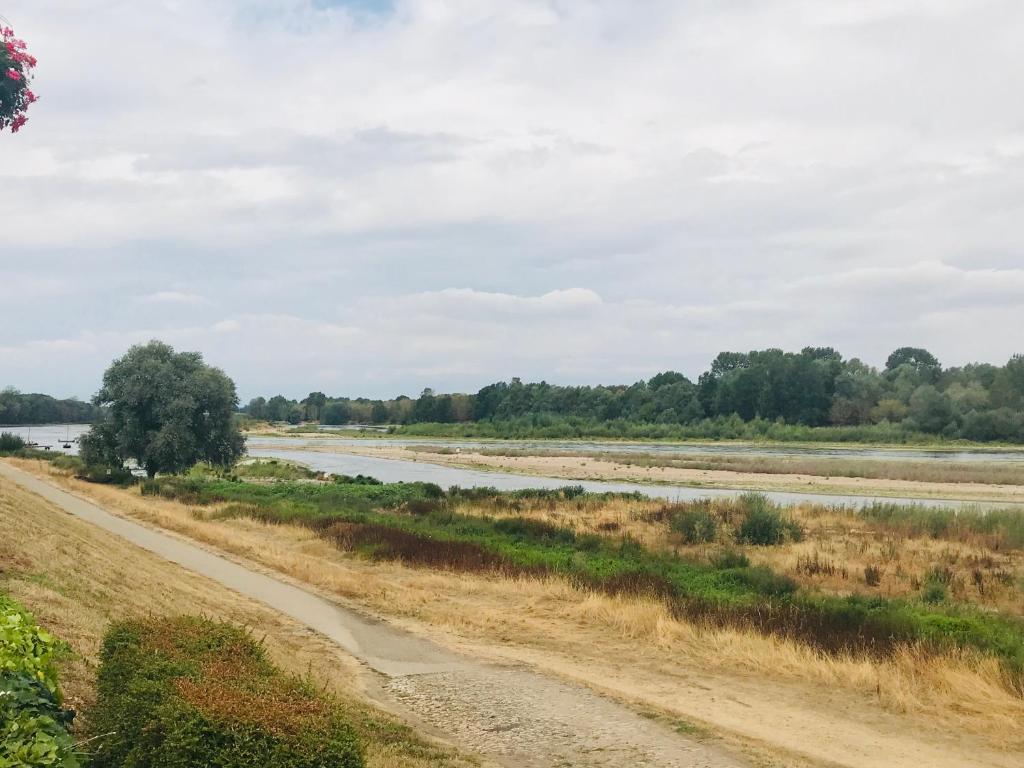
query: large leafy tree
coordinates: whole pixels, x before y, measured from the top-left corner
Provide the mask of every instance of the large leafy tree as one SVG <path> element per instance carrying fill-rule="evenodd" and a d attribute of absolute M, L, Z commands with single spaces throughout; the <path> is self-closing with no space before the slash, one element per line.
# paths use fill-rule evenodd
<path fill-rule="evenodd" d="M 135 346 L 109 367 L 104 375 L 102 387 L 93 402 L 105 408 L 104 415 L 82 439 L 82 456 L 88 462 L 121 466 L 132 459 L 152 477 L 159 472 L 181 472 L 201 460 L 224 466 L 232 465 L 244 452 L 244 440 L 233 420 L 238 401 L 234 382 L 219 369 L 206 365 L 198 352 L 178 352 L 160 341 Z"/>

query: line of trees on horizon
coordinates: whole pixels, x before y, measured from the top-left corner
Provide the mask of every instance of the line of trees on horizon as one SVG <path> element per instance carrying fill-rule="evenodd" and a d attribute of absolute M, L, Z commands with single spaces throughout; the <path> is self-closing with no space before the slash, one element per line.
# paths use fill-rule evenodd
<path fill-rule="evenodd" d="M 296 423 L 312 420 L 326 425 L 361 424 L 452 424 L 478 422 L 503 423 L 532 419 L 549 425 L 560 420 L 660 425 L 693 425 L 716 420 L 764 421 L 813 427 L 836 426 L 896 425 L 904 431 L 983 441 L 1024 441 L 1024 355 L 1014 355 L 1004 366 L 982 363 L 946 368 L 926 349 L 905 346 L 893 351 L 881 371 L 855 358 L 846 360 L 834 348 L 809 347 L 795 353 L 773 348 L 745 353 L 721 352 L 695 383 L 681 373 L 667 371 L 629 385 L 591 386 L 558 386 L 546 382 L 524 383 L 519 378 L 487 385 L 474 394 L 439 394 L 427 388 L 416 398 L 401 396 L 390 400 L 328 396 L 316 391 L 300 402 L 280 396 L 255 398 L 243 409 L 251 418 Z"/>
<path fill-rule="evenodd" d="M 0 390 L 0 425 L 28 425 L 66 423 L 90 423 L 95 420 L 99 409 L 91 403 L 74 398 L 58 399 L 45 394 L 35 393 L 22 393 L 11 386 Z"/>

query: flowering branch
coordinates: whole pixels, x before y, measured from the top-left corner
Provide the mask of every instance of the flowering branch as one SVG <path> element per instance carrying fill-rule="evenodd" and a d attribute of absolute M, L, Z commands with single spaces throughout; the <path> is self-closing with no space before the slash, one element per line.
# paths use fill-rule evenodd
<path fill-rule="evenodd" d="M 15 134 L 27 121 L 26 112 L 28 107 L 38 99 L 30 87 L 37 59 L 29 53 L 25 42 L 15 37 L 13 30 L 9 27 L 0 27 L 0 133 L 7 127 Z"/>

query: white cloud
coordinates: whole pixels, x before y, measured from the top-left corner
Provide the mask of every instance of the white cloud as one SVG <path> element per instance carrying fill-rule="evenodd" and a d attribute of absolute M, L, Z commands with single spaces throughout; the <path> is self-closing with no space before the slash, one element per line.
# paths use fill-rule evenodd
<path fill-rule="evenodd" d="M 204 350 L 253 389 L 306 389 L 308 379 L 351 391 L 417 390 L 427 384 L 466 388 L 505 375 L 617 380 L 666 366 L 698 371 L 718 349 L 829 344 L 877 363 L 902 343 L 927 343 L 946 362 L 1006 358 L 1021 346 L 1015 330 L 1024 261 L 1024 53 L 1024 7 L 1009 0 L 782 0 L 724 3 L 527 0 L 396 0 L 393 12 L 370 14 L 342 5 L 324 10 L 308 0 L 146 3 L 10 0 L 4 10 L 41 60 L 29 125 L 2 140 L 0 295 L 14 310 L 5 319 L 0 377 L 20 386 L 57 389 L 70 375 L 83 395 L 93 389 L 104 364 L 130 342 L 156 336 Z M 70 340 L 59 383 L 41 338 Z M 116 74 L 102 77 L 83 65 L 98 49 Z"/>
<path fill-rule="evenodd" d="M 143 295 L 138 297 L 138 301 L 143 303 L 160 304 L 185 304 L 189 305 L 206 304 L 210 301 L 199 294 L 187 292 L 166 290 Z"/>

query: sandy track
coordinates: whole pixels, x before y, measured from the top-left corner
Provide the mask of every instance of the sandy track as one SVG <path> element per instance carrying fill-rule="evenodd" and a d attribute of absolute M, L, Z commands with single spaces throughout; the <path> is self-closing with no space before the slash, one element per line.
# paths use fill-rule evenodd
<path fill-rule="evenodd" d="M 503 765 L 530 768 L 548 766 L 663 766 L 667 768 L 729 768 L 746 765 L 742 760 L 680 734 L 660 722 L 646 719 L 617 703 L 581 687 L 557 681 L 523 667 L 488 663 L 455 652 L 333 603 L 295 585 L 251 569 L 181 539 L 125 519 L 13 467 L 0 462 L 0 476 L 36 494 L 52 504 L 127 541 L 256 600 L 328 637 L 378 675 L 380 696 L 462 745 Z"/>

